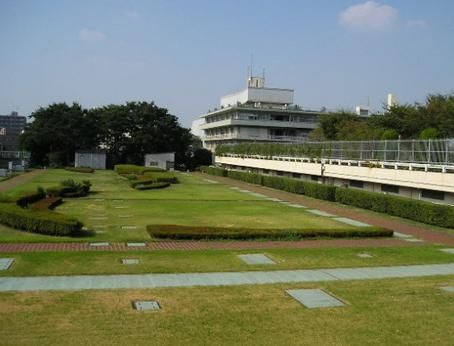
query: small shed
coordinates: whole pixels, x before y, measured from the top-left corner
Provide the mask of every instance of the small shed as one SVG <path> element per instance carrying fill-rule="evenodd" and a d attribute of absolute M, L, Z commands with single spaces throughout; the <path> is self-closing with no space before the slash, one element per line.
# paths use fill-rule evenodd
<path fill-rule="evenodd" d="M 148 167 L 157 167 L 166 170 L 174 170 L 175 164 L 175 152 L 168 152 L 166 153 L 162 153 L 146 154 L 145 157 L 145 166 Z"/>
<path fill-rule="evenodd" d="M 101 151 L 80 151 L 75 153 L 75 167 L 86 167 L 96 169 L 106 169 L 106 153 Z"/>

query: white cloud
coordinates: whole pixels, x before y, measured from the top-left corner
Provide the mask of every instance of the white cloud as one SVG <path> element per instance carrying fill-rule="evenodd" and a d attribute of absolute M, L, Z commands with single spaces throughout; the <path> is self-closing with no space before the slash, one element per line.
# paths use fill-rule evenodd
<path fill-rule="evenodd" d="M 94 30 L 88 29 L 82 29 L 79 33 L 79 39 L 82 41 L 90 41 L 92 42 L 97 41 L 101 41 L 105 39 L 106 35 L 102 32 Z"/>
<path fill-rule="evenodd" d="M 391 28 L 398 18 L 398 11 L 394 7 L 387 5 L 383 5 L 374 1 L 368 1 L 361 4 L 351 6 L 342 12 L 340 14 L 339 20 L 342 25 L 352 28 L 380 30 Z"/>

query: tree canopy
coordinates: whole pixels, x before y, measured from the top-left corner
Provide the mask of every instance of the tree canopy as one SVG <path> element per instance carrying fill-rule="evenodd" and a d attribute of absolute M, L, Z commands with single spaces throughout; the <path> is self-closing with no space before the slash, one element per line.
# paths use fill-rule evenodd
<path fill-rule="evenodd" d="M 96 148 L 102 148 L 107 152 L 109 166 L 119 163 L 143 164 L 145 153 L 166 152 L 176 152 L 176 164 L 185 162 L 185 156 L 192 139 L 190 131 L 179 124 L 177 117 L 168 113 L 167 109 L 156 106 L 153 102 L 129 102 L 121 105 L 110 105 L 87 110 L 77 103 L 70 105 L 63 103 L 53 104 L 46 107 L 41 107 L 30 116 L 34 121 L 28 124 L 21 138 L 23 148 L 31 152 L 31 163 L 35 165 L 47 165 L 64 166 L 73 162 L 75 150 L 92 150 Z"/>

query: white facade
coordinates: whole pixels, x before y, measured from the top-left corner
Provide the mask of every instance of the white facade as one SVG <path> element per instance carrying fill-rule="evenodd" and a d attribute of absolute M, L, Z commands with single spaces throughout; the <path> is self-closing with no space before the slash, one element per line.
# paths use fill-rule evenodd
<path fill-rule="evenodd" d="M 76 152 L 75 155 L 75 167 L 83 167 L 97 169 L 106 169 L 106 154 L 104 153 L 92 152 Z"/>
<path fill-rule="evenodd" d="M 169 153 L 164 153 L 146 154 L 145 157 L 145 166 L 148 167 L 155 167 L 160 168 L 164 170 L 174 170 L 175 160 L 175 153 L 173 152 L 167 152 Z"/>
<path fill-rule="evenodd" d="M 321 111 L 306 111 L 293 104 L 294 91 L 290 89 L 266 88 L 264 77 L 249 77 L 246 89 L 239 92 L 221 97 L 220 108 L 201 116 L 202 122 L 199 128 L 203 133 L 201 137 L 205 148 L 213 150 L 220 144 L 230 144 L 246 142 L 287 142 L 292 143 L 303 142 L 307 140 L 309 132 L 316 128 Z"/>

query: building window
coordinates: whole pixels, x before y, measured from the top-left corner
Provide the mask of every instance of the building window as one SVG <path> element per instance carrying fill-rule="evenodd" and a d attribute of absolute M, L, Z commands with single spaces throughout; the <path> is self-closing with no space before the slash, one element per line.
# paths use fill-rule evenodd
<path fill-rule="evenodd" d="M 263 169 L 262 172 L 264 174 L 269 174 L 269 170 L 265 169 Z"/>
<path fill-rule="evenodd" d="M 381 191 L 384 192 L 394 193 L 398 194 L 399 192 L 399 186 L 384 184 L 382 184 L 381 187 Z"/>
<path fill-rule="evenodd" d="M 280 171 L 276 171 L 276 174 L 279 176 L 283 176 L 284 174 L 284 172 Z"/>
<path fill-rule="evenodd" d="M 292 173 L 292 177 L 298 179 L 302 178 L 301 177 L 301 174 L 297 173 Z"/>
<path fill-rule="evenodd" d="M 349 185 L 352 187 L 358 188 L 362 188 L 364 187 L 364 183 L 361 181 L 354 180 L 350 180 Z"/>
<path fill-rule="evenodd" d="M 311 180 L 313 181 L 317 181 L 318 183 L 318 176 L 314 175 L 311 175 Z"/>
<path fill-rule="evenodd" d="M 431 190 L 427 190 L 423 189 L 422 191 L 421 189 L 421 197 L 424 198 L 432 199 L 443 200 L 445 199 L 444 192 L 440 191 Z"/>

